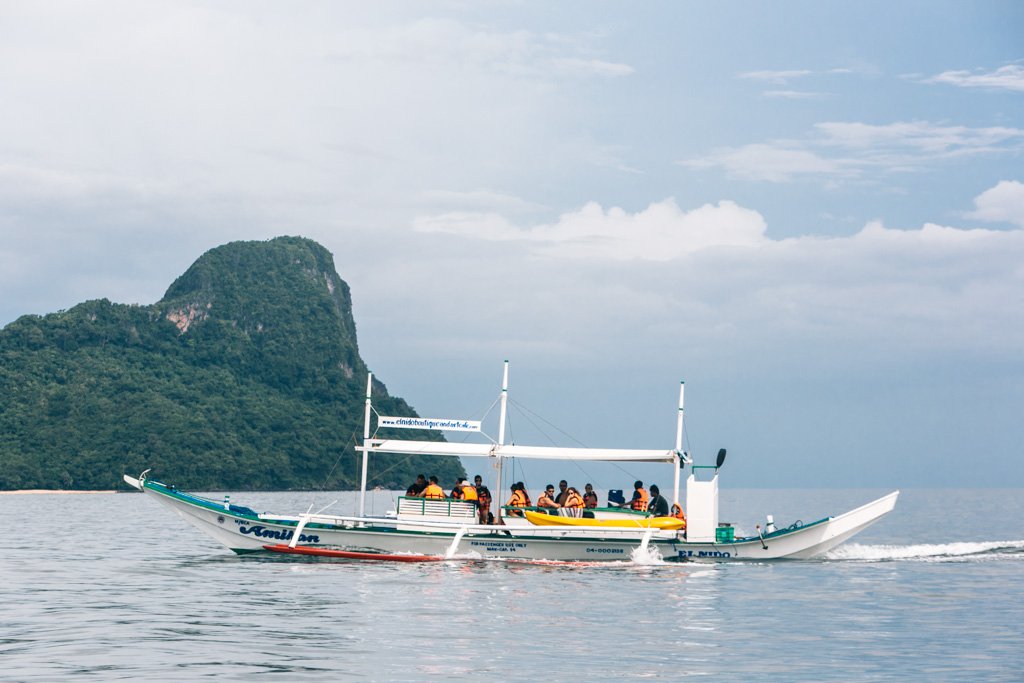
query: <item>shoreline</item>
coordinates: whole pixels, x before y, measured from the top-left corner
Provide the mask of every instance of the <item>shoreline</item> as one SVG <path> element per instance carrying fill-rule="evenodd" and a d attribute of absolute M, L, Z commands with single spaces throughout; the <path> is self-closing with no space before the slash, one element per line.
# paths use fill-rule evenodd
<path fill-rule="evenodd" d="M 32 489 L 24 490 L 10 490 L 0 491 L 0 495 L 14 495 L 37 494 L 91 494 L 103 494 L 118 493 L 118 490 L 62 490 Z"/>

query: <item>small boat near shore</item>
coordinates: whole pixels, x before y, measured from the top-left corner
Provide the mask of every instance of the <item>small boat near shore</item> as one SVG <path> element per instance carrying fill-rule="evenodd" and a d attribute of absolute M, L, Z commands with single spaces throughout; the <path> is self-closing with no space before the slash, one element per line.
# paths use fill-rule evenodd
<path fill-rule="evenodd" d="M 811 558 L 822 554 L 870 526 L 894 508 L 899 490 L 843 514 L 776 530 L 769 527 L 753 536 L 735 537 L 733 527 L 719 523 L 718 475 L 726 454 L 722 449 L 715 465 L 694 465 L 689 454 L 683 452 L 684 386 L 681 382 L 675 447 L 663 450 L 540 447 L 504 444 L 508 389 L 508 364 L 506 360 L 500 397 L 499 437 L 486 444 L 376 438 L 372 425 L 372 376 L 367 378 L 362 455 L 362 472 L 358 514 L 348 516 L 309 512 L 294 514 L 257 512 L 250 508 L 187 493 L 147 477 L 148 469 L 137 478 L 125 475 L 124 481 L 174 510 L 181 518 L 236 553 L 264 552 L 357 560 L 428 561 L 435 559 L 503 559 L 569 562 L 629 560 L 637 549 L 656 551 L 666 561 L 702 560 L 719 561 Z M 685 483 L 686 529 L 674 518 L 639 517 L 631 511 L 612 511 L 594 518 L 555 517 L 528 510 L 518 510 L 526 516 L 508 516 L 499 505 L 494 524 L 479 524 L 476 502 L 399 496 L 395 512 L 380 518 L 364 514 L 368 459 L 388 454 L 489 458 L 497 471 L 497 491 L 502 492 L 503 464 L 511 458 L 632 463 L 662 462 L 672 467 L 673 502 L 681 501 L 680 471 L 691 467 Z M 377 416 L 376 427 L 437 429 L 483 433 L 478 422 Z"/>

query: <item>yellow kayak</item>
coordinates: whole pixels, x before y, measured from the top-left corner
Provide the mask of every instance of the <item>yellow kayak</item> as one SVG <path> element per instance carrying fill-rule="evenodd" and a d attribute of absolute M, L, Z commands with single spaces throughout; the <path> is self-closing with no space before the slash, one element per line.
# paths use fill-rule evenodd
<path fill-rule="evenodd" d="M 607 527 L 624 528 L 653 528 L 665 530 L 677 530 L 685 527 L 684 521 L 674 517 L 652 517 L 629 519 L 606 519 L 602 520 L 551 515 L 528 510 L 523 510 L 528 521 L 535 525 L 544 526 L 560 525 L 569 526 Z"/>

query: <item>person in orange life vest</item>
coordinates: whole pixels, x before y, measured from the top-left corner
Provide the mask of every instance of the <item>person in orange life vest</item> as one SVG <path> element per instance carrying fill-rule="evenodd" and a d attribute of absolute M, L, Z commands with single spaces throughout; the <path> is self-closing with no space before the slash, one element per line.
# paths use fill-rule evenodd
<path fill-rule="evenodd" d="M 559 507 L 565 506 L 565 501 L 568 495 L 568 486 L 566 480 L 561 480 L 559 483 L 559 493 L 555 500 Z"/>
<path fill-rule="evenodd" d="M 686 520 L 684 512 L 682 506 L 678 501 L 672 504 L 669 515 L 682 521 L 683 523 L 682 529 L 686 529 Z"/>
<path fill-rule="evenodd" d="M 631 500 L 628 507 L 638 511 L 646 511 L 648 506 L 649 496 L 647 492 L 643 487 L 642 481 L 638 480 L 633 484 L 635 489 Z"/>
<path fill-rule="evenodd" d="M 477 503 L 479 498 L 477 489 L 466 480 L 462 480 L 458 488 L 461 493 L 461 499 L 467 502 Z"/>
<path fill-rule="evenodd" d="M 556 514 L 558 513 L 553 511 L 560 507 L 554 498 L 554 485 L 548 484 L 544 491 L 540 494 L 537 502 L 537 506 L 544 509 L 543 511 L 550 514 Z"/>
<path fill-rule="evenodd" d="M 566 501 L 563 507 L 564 515 L 574 517 L 581 517 L 585 506 L 583 498 L 575 487 L 568 487 L 567 492 Z"/>
<path fill-rule="evenodd" d="M 449 496 L 451 499 L 461 500 L 463 496 L 462 488 L 464 483 L 464 479 L 458 478 Z"/>
<path fill-rule="evenodd" d="M 669 506 L 667 500 L 661 495 L 658 486 L 653 484 L 650 487 L 651 497 L 648 506 L 648 511 L 654 516 L 668 516 L 669 512 Z"/>
<path fill-rule="evenodd" d="M 517 486 L 525 502 L 525 507 L 531 507 L 533 504 L 530 498 L 527 490 L 523 481 L 517 482 Z"/>
<path fill-rule="evenodd" d="M 583 495 L 584 504 L 586 508 L 596 508 L 598 505 L 598 497 L 590 483 L 585 484 L 585 491 Z"/>
<path fill-rule="evenodd" d="M 530 506 L 530 500 L 521 481 L 510 485 L 512 494 L 509 500 L 507 501 L 506 506 L 516 508 L 526 507 Z M 523 516 L 521 511 L 515 510 L 510 510 L 508 514 L 512 516 Z"/>
<path fill-rule="evenodd" d="M 429 479 L 429 483 L 423 491 L 419 495 L 422 497 L 430 499 L 444 499 L 445 497 L 443 489 L 439 486 L 437 476 L 431 475 Z"/>

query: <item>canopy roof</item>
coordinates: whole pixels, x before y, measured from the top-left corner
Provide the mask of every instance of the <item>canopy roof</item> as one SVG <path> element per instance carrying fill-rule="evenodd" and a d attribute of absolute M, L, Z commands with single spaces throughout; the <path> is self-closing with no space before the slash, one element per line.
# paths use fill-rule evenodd
<path fill-rule="evenodd" d="M 425 441 L 368 439 L 365 445 L 356 449 L 370 453 L 412 454 L 423 455 L 452 456 L 460 457 L 471 456 L 506 458 L 525 458 L 538 459 L 637 462 L 674 462 L 678 454 L 673 450 L 613 449 L 591 448 L 568 448 L 466 443 L 456 443 Z"/>

